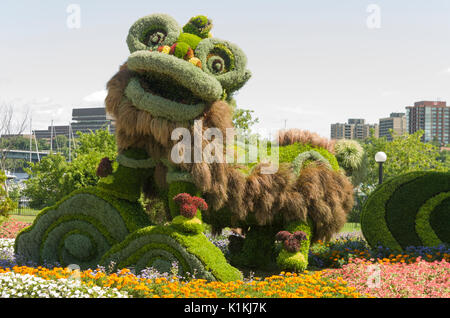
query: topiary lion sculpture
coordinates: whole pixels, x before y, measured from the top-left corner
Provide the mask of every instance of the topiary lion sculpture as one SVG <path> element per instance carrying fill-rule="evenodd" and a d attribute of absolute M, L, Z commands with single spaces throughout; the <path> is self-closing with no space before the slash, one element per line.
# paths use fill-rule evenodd
<path fill-rule="evenodd" d="M 230 149 L 227 145 L 217 144 L 216 139 L 207 137 L 210 128 L 216 128 L 227 142 L 233 136 L 232 112 L 234 103 L 233 94 L 249 80 L 251 73 L 246 68 L 246 56 L 235 44 L 211 37 L 212 22 L 204 16 L 193 17 L 182 29 L 169 15 L 155 14 L 140 18 L 130 29 L 127 41 L 131 54 L 126 62 L 107 84 L 108 94 L 105 101 L 107 110 L 116 119 L 116 136 L 119 152 L 116 163 L 103 159 L 97 174 L 102 177 L 97 187 L 79 190 L 52 207 L 43 210 L 32 225 L 17 237 L 15 251 L 36 262 L 57 261 L 65 264 L 76 263 L 83 267 L 114 261 L 118 267 L 134 267 L 138 270 L 151 266 L 167 272 L 172 262 L 177 261 L 182 274 L 196 272 L 199 278 L 227 281 L 241 278 L 241 273 L 227 262 L 222 252 L 209 241 L 203 233 L 205 223 L 211 225 L 213 233 L 220 233 L 224 227 L 241 228 L 243 236 L 230 236 L 229 259 L 233 265 L 257 268 L 277 268 L 302 271 L 307 267 L 309 245 L 314 241 L 330 239 L 346 223 L 346 217 L 353 204 L 353 187 L 350 178 L 362 169 L 363 150 L 353 144 L 337 144 L 315 134 L 295 129 L 278 133 L 278 143 L 269 144 L 270 153 L 278 153 L 279 160 L 269 160 L 259 153 L 256 162 L 245 164 L 221 160 L 195 160 L 195 152 L 203 153 L 213 144 L 213 159 Z M 147 210 L 170 221 L 164 224 L 151 223 L 138 200 L 145 194 Z M 173 134 L 181 128 L 193 138 Z M 174 160 L 174 150 L 185 159 L 181 161 Z M 177 148 L 183 140 L 185 148 Z M 246 147 L 232 146 L 236 150 Z"/>

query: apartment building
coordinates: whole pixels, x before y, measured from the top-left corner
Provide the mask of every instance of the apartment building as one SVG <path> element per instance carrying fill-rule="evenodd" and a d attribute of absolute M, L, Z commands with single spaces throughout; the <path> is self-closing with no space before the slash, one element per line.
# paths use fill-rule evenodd
<path fill-rule="evenodd" d="M 406 106 L 406 125 L 407 129 L 410 134 L 414 133 L 419 130 L 423 130 L 425 132 L 421 141 L 428 142 L 435 140 L 439 141 L 443 145 L 450 144 L 450 107 L 446 105 L 446 101 L 420 101 L 413 104 L 415 106 Z"/>
<path fill-rule="evenodd" d="M 385 118 L 379 118 L 379 137 L 386 137 L 389 141 L 393 140 L 389 130 L 393 130 L 394 135 L 402 135 L 408 133 L 406 125 L 406 113 L 391 113 L 389 117 Z"/>
<path fill-rule="evenodd" d="M 331 139 L 358 139 L 362 140 L 370 136 L 370 130 L 373 129 L 375 130 L 375 137 L 378 137 L 378 124 L 366 124 L 365 119 L 357 118 L 348 119 L 347 123 L 339 123 L 331 124 Z"/>

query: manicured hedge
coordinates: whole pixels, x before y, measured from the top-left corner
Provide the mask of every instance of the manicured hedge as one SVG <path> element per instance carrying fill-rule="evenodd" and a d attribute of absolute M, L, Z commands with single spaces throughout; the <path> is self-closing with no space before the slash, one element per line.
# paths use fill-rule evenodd
<path fill-rule="evenodd" d="M 131 148 L 124 151 L 117 156 L 114 172 L 106 177 L 99 178 L 98 188 L 107 190 L 101 193 L 108 193 L 108 197 L 115 197 L 133 202 L 137 201 L 140 197 L 143 184 L 145 180 L 151 176 L 154 167 L 156 166 L 156 161 L 153 159 L 148 157 L 148 154 L 142 149 Z"/>
<path fill-rule="evenodd" d="M 178 225 L 172 225 L 168 226 L 152 226 L 141 229 L 131 234 L 122 242 L 114 246 L 102 259 L 101 263 L 107 265 L 112 261 L 116 263 L 118 268 L 134 267 L 137 272 L 147 267 L 153 267 L 162 272 L 166 271 L 170 268 L 170 264 L 175 261 L 179 264 L 179 270 L 181 275 L 185 275 L 188 271 L 191 275 L 195 272 L 197 278 L 202 278 L 213 281 L 216 280 L 225 282 L 242 279 L 242 274 L 235 268 L 228 264 L 220 249 L 210 242 L 203 233 L 183 232 Z"/>
<path fill-rule="evenodd" d="M 369 197 L 364 206 L 361 217 L 361 225 L 364 236 L 372 247 L 380 245 L 401 251 L 410 246 L 431 246 L 450 242 L 449 238 L 450 226 L 448 226 L 450 217 L 448 195 L 450 188 L 450 173 L 438 172 L 413 172 L 392 179 L 379 186 Z"/>
<path fill-rule="evenodd" d="M 150 223 L 141 205 L 137 202 L 131 202 L 114 197 L 111 193 L 100 188 L 85 188 L 76 191 L 64 198 L 55 205 L 44 209 L 39 213 L 31 226 L 26 228 L 19 233 L 15 242 L 15 251 L 22 259 L 39 264 L 57 262 L 63 265 L 76 264 L 83 268 L 97 267 L 102 256 L 115 244 L 122 241 L 128 234 L 140 228 L 147 227 Z"/>
<path fill-rule="evenodd" d="M 281 146 L 279 149 L 279 163 L 293 163 L 299 155 L 306 152 L 313 151 L 317 153 L 322 157 L 327 160 L 333 170 L 338 171 L 339 169 L 339 165 L 337 161 L 335 156 L 325 149 L 323 148 L 312 146 L 308 144 L 295 143 L 291 145 Z"/>

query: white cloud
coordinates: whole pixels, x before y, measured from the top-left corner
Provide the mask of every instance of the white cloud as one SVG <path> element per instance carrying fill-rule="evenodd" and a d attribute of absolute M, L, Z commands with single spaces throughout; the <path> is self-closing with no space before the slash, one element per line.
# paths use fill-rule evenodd
<path fill-rule="evenodd" d="M 13 105 L 14 109 L 14 116 L 17 120 L 21 120 L 28 113 L 29 119 L 31 116 L 32 122 L 32 129 L 46 129 L 51 124 L 51 120 L 53 120 L 55 125 L 67 125 L 71 118 L 71 106 L 64 106 L 49 97 L 45 97 L 43 98 L 31 99 L 21 98 L 17 98 L 6 100 L 1 100 L 1 104 Z M 29 129 L 29 125 L 27 125 L 27 132 Z"/>
<path fill-rule="evenodd" d="M 101 103 L 103 105 L 105 99 L 107 95 L 107 91 L 105 90 L 100 90 L 102 91 L 97 91 L 92 93 L 88 95 L 83 98 L 83 102 L 85 102 L 89 104 L 97 104 Z"/>

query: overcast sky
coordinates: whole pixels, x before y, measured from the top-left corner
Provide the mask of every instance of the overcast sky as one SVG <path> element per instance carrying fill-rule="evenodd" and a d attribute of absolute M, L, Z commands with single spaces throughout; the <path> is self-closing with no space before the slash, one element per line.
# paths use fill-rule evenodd
<path fill-rule="evenodd" d="M 2 0 L 0 6 L 0 102 L 13 104 L 19 113 L 29 107 L 32 113 L 33 129 L 45 129 L 53 118 L 55 124 L 67 124 L 71 119 L 71 109 L 77 107 L 102 106 L 107 82 L 129 55 L 125 41 L 129 27 L 139 18 L 150 13 L 169 13 L 183 26 L 192 16 L 203 13 L 213 20 L 213 35 L 235 43 L 246 53 L 253 76 L 235 97 L 240 107 L 252 109 L 260 120 L 258 127 L 275 128 L 292 127 L 311 130 L 329 138 L 330 123 L 343 122 L 350 118 L 363 118 L 372 123 L 392 112 L 404 112 L 406 106 L 420 100 L 450 100 L 450 1 L 446 0 L 341 0 L 277 0 L 177 1 L 173 0 L 119 1 L 94 0 L 78 1 L 49 0 L 45 1 Z M 69 28 L 67 8 L 71 4 L 78 4 L 81 10 L 81 28 Z M 379 21 L 375 15 L 380 12 Z"/>

